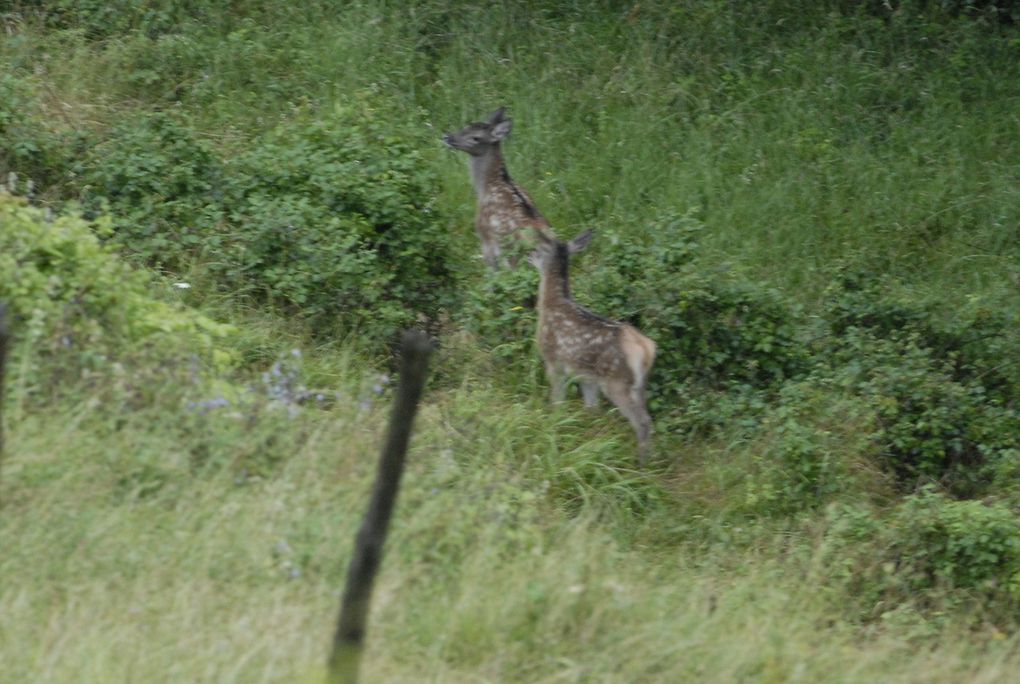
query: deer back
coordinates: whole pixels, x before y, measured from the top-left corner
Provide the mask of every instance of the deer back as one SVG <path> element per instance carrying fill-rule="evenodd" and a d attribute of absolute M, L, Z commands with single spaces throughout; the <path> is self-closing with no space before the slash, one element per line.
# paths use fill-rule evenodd
<path fill-rule="evenodd" d="M 571 300 L 566 300 L 556 305 L 543 307 L 539 317 L 538 345 L 544 359 L 561 365 L 576 374 L 604 380 L 613 379 L 630 382 L 642 382 L 647 375 L 655 356 L 655 343 L 628 323 L 611 320 L 594 313 Z"/>

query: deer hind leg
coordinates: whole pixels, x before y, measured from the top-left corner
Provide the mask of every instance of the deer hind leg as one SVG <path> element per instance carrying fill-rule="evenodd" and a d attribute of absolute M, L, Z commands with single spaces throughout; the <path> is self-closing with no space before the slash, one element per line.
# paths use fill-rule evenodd
<path fill-rule="evenodd" d="M 498 243 L 496 240 L 489 238 L 482 238 L 482 251 L 484 260 L 488 266 L 495 269 L 499 267 L 499 259 L 501 251 Z"/>
<path fill-rule="evenodd" d="M 566 396 L 566 376 L 564 371 L 557 364 L 550 362 L 546 362 L 545 366 L 546 370 L 546 375 L 550 385 L 550 398 L 552 402 L 556 403 L 564 401 Z"/>
<path fill-rule="evenodd" d="M 597 407 L 599 395 L 599 386 L 597 381 L 592 379 L 582 378 L 580 382 L 582 394 L 586 408 L 593 409 Z"/>
<path fill-rule="evenodd" d="M 643 385 L 630 385 L 622 381 L 610 381 L 603 386 L 603 391 L 619 410 L 629 421 L 635 432 L 638 444 L 638 463 L 643 466 L 646 458 L 649 447 L 651 430 L 651 419 L 646 407 Z"/>

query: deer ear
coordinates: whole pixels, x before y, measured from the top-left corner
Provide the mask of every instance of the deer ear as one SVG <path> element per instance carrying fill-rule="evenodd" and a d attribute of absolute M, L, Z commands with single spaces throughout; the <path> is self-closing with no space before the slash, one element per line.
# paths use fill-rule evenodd
<path fill-rule="evenodd" d="M 579 234 L 568 243 L 568 249 L 570 253 L 576 253 L 585 249 L 590 241 L 593 234 L 593 229 L 589 228 Z"/>
<path fill-rule="evenodd" d="M 504 120 L 506 111 L 506 108 L 501 106 L 490 115 L 488 122 L 490 125 L 494 125 Z"/>
<path fill-rule="evenodd" d="M 502 140 L 508 135 L 512 127 L 512 120 L 506 119 L 495 124 L 492 129 L 490 134 L 497 140 Z"/>

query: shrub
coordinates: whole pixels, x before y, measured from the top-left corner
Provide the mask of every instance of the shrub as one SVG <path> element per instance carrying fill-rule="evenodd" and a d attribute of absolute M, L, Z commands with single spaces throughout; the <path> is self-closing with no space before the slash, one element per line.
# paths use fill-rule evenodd
<path fill-rule="evenodd" d="M 874 406 L 877 417 L 872 439 L 880 446 L 882 458 L 905 486 L 938 479 L 957 495 L 976 496 L 1010 470 L 1010 457 L 1020 446 L 1020 407 L 1018 403 L 1016 370 L 995 357 L 1014 345 L 1001 319 L 988 316 L 969 316 L 962 312 L 957 324 L 939 322 L 931 307 L 905 304 L 879 294 L 881 287 L 872 284 L 865 288 L 844 282 L 842 290 L 832 297 L 828 315 L 832 333 L 829 344 L 818 358 L 817 375 L 825 375 Z"/>
<path fill-rule="evenodd" d="M 73 167 L 73 160 L 82 156 L 89 147 L 89 136 L 81 132 L 56 132 L 44 124 L 43 116 L 38 110 L 31 88 L 22 80 L 11 74 L 2 74 L 0 78 L 0 183 L 7 183 L 9 173 L 14 173 L 20 180 L 26 192 L 43 191 L 62 186 L 68 181 L 68 173 Z M 8 188 L 13 193 L 17 188 Z"/>
<path fill-rule="evenodd" d="M 270 297 L 288 303 L 303 315 L 319 321 L 342 319 L 379 338 L 422 317 L 433 319 L 451 300 L 455 285 L 448 261 L 447 236 L 433 207 L 438 183 L 409 139 L 399 135 L 400 125 L 379 119 L 369 107 L 360 107 L 337 107 L 329 120 L 301 121 L 281 125 L 260 145 L 230 164 L 228 220 L 233 227 L 231 244 L 215 268 L 228 283 L 260 290 Z"/>
<path fill-rule="evenodd" d="M 933 359 L 948 363 L 947 369 L 955 382 L 978 380 L 986 392 L 1002 401 L 1015 403 L 1020 395 L 1020 367 L 1007 361 L 1020 355 L 1020 338 L 1016 336 L 1017 322 L 1002 311 L 995 311 L 975 299 L 945 315 L 940 315 L 936 303 L 895 293 L 896 283 L 888 278 L 864 272 L 842 274 L 827 290 L 825 316 L 835 342 L 853 330 L 861 330 L 878 339 L 900 340 L 910 335 L 918 347 L 928 350 Z"/>
<path fill-rule="evenodd" d="M 148 0 L 142 3 L 135 0 L 59 0 L 43 3 L 38 0 L 21 0 L 19 4 L 23 10 L 37 15 L 51 28 L 64 28 L 82 30 L 89 39 L 100 39 L 134 30 L 138 30 L 151 37 L 174 31 L 185 17 L 206 5 L 205 0 Z"/>
<path fill-rule="evenodd" d="M 95 213 L 108 207 L 111 212 L 116 244 L 149 264 L 178 271 L 201 246 L 214 254 L 223 237 L 221 224 L 225 210 L 222 191 L 224 176 L 222 164 L 210 145 L 201 140 L 194 130 L 165 113 L 157 112 L 133 117 L 114 128 L 108 139 L 96 146 L 86 161 L 81 181 L 86 205 Z"/>
<path fill-rule="evenodd" d="M 744 482 L 745 494 L 741 509 L 756 515 L 789 515 L 811 510 L 836 500 L 858 499 L 866 488 L 868 469 L 859 466 L 866 461 L 870 448 L 868 442 L 872 415 L 865 403 L 809 381 L 786 384 L 780 392 L 776 401 L 765 413 L 755 440 L 747 445 L 752 455 L 751 467 L 746 470 Z"/>
<path fill-rule="evenodd" d="M 930 487 L 907 497 L 893 509 L 882 514 L 859 506 L 836 506 L 829 510 L 826 533 L 821 554 L 823 571 L 832 573 L 831 579 L 842 583 L 866 617 L 877 617 L 901 604 L 935 608 L 975 599 L 996 612 L 1016 615 L 1020 605 L 1020 516 L 1003 504 L 952 500 Z"/>
<path fill-rule="evenodd" d="M 527 365 L 537 361 L 537 350 L 534 344 L 537 322 L 536 301 L 539 278 L 538 272 L 527 264 L 522 264 L 516 269 L 495 271 L 487 274 L 466 290 L 457 310 L 457 322 L 466 330 L 472 333 L 480 345 L 487 349 L 496 361 L 506 364 L 523 361 Z"/>
<path fill-rule="evenodd" d="M 4 74 L 0 79 L 0 171 L 6 176 L 7 172 L 23 170 L 25 165 L 35 166 L 40 150 L 40 146 L 33 135 L 26 130 L 28 122 L 26 111 L 29 101 L 22 83 L 11 74 Z M 3 177 L 0 182 L 7 179 Z"/>
<path fill-rule="evenodd" d="M 28 206 L 24 200 L 0 193 L 0 283 L 0 299 L 10 306 L 20 361 L 13 365 L 19 369 L 20 383 L 42 389 L 46 382 L 70 383 L 92 372 L 116 372 L 119 363 L 148 348 L 157 358 L 148 361 L 158 367 L 172 359 L 191 360 L 220 367 L 231 362 L 231 354 L 217 343 L 232 329 L 194 311 L 158 299 L 151 294 L 149 277 L 129 266 L 96 238 L 92 225 L 70 212 L 50 220 L 43 210 Z M 110 220 L 100 217 L 94 228 L 100 233 L 110 231 Z"/>
<path fill-rule="evenodd" d="M 369 106 L 338 107 L 329 120 L 304 120 L 283 123 L 256 146 L 227 162 L 191 128 L 164 112 L 141 116 L 124 123 L 89 157 L 82 180 L 88 205 L 95 211 L 108 206 L 114 215 L 114 241 L 147 263 L 176 271 L 197 258 L 211 271 L 223 289 L 276 304 L 289 313 L 307 319 L 315 330 L 330 333 L 338 322 L 358 329 L 376 341 L 389 339 L 397 328 L 433 318 L 451 301 L 454 284 L 448 263 L 447 239 L 433 208 L 437 182 L 408 138 L 389 132 L 400 125 L 379 120 Z"/>
<path fill-rule="evenodd" d="M 668 214 L 653 226 L 654 240 L 646 244 L 609 238 L 602 243 L 599 261 L 578 280 L 579 299 L 590 301 L 596 311 L 631 322 L 658 343 L 658 354 L 649 385 L 650 407 L 664 412 L 685 402 L 692 390 L 776 390 L 786 379 L 800 376 L 807 367 L 806 347 L 797 339 L 798 310 L 775 291 L 719 274 L 709 276 L 698 270 L 696 259 L 696 237 L 701 225 L 689 215 Z"/>

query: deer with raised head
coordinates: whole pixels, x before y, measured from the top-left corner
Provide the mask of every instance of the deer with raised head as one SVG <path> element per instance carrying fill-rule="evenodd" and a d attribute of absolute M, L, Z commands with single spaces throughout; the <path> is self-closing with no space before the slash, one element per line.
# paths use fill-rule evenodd
<path fill-rule="evenodd" d="M 506 138 L 512 128 L 512 120 L 506 117 L 505 107 L 499 107 L 486 121 L 471 123 L 456 133 L 444 133 L 442 140 L 447 146 L 468 153 L 470 173 L 476 195 L 475 229 L 481 241 L 484 260 L 491 267 L 510 267 L 516 265 L 505 259 L 501 259 L 504 245 L 511 241 L 531 241 L 527 233 L 528 228 L 550 229 L 550 225 L 524 190 L 512 180 L 506 168 L 501 149 L 501 141 Z"/>
<path fill-rule="evenodd" d="M 656 344 L 631 325 L 601 317 L 571 299 L 568 278 L 569 255 L 583 250 L 591 240 L 592 230 L 588 229 L 568 242 L 561 242 L 536 228 L 537 248 L 529 256 L 529 261 L 540 271 L 537 342 L 551 387 L 551 398 L 555 402 L 565 399 L 566 373 L 579 376 L 585 406 L 595 408 L 600 389 L 630 422 L 637 436 L 639 464 L 643 465 L 649 448 L 651 423 L 645 400 L 645 384 L 656 354 Z"/>

